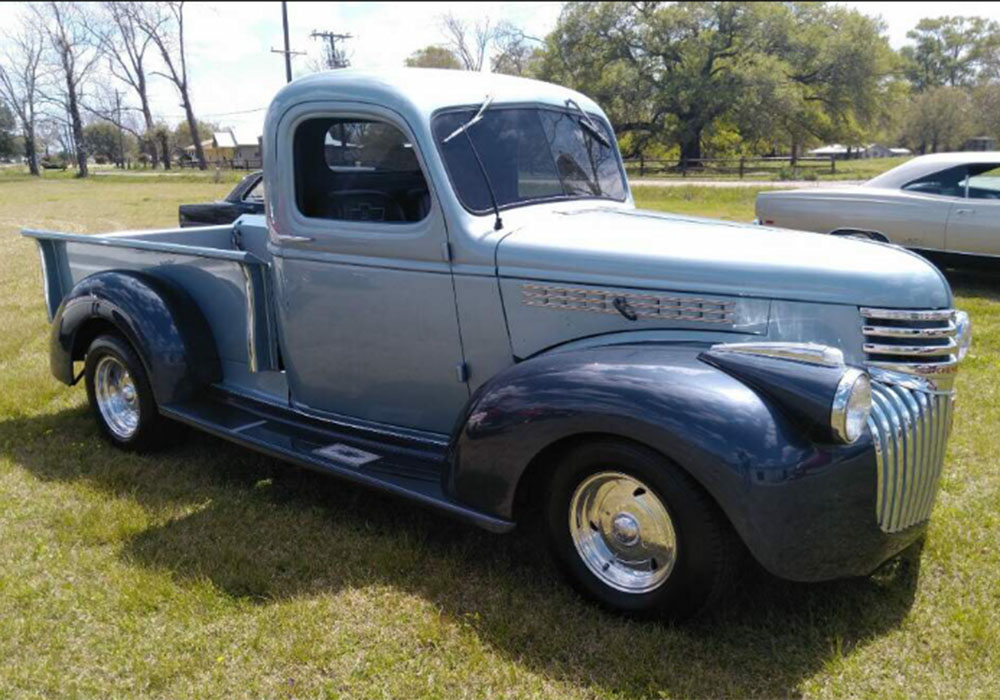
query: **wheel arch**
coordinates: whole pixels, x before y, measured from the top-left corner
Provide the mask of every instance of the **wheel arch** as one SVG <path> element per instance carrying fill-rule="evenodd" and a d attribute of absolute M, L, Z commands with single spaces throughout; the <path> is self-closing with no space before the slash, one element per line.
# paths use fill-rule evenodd
<path fill-rule="evenodd" d="M 50 340 L 50 364 L 53 376 L 71 386 L 79 379 L 73 374 L 73 362 L 83 360 L 92 341 L 104 332 L 112 332 L 122 336 L 135 349 L 149 376 L 155 398 L 161 404 L 174 402 L 188 397 L 205 385 L 222 380 L 221 364 L 211 329 L 197 305 L 183 289 L 150 275 L 132 271 L 110 270 L 94 274 L 78 282 L 63 300 L 54 317 Z"/>
<path fill-rule="evenodd" d="M 850 227 L 842 227 L 831 230 L 827 235 L 840 236 L 863 236 L 874 241 L 884 243 L 891 243 L 890 239 L 884 234 L 876 230 L 862 229 Z"/>

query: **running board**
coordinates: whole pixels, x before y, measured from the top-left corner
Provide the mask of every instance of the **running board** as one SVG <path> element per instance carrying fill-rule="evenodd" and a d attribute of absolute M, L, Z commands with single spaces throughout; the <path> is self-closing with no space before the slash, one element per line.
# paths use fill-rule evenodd
<path fill-rule="evenodd" d="M 209 433 L 263 453 L 414 501 L 493 532 L 502 533 L 514 529 L 514 523 L 464 506 L 444 493 L 443 480 L 446 463 L 444 450 L 436 446 L 404 444 L 390 438 L 380 440 L 371 433 L 352 430 L 341 426 L 332 429 L 294 413 L 250 401 L 241 401 L 232 397 L 208 395 L 202 398 L 158 407 L 162 415 Z"/>

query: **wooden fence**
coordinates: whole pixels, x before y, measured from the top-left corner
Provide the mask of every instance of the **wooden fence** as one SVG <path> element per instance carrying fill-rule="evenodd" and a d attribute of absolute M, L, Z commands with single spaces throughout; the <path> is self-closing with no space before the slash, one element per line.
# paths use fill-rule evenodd
<path fill-rule="evenodd" d="M 624 161 L 627 173 L 641 177 L 661 175 L 689 177 L 700 177 L 720 175 L 736 175 L 741 179 L 748 176 L 771 174 L 786 169 L 800 172 L 811 171 L 817 173 L 836 174 L 836 161 L 834 157 L 798 157 L 793 166 L 790 157 L 762 157 L 675 159 L 663 159 L 631 158 Z"/>

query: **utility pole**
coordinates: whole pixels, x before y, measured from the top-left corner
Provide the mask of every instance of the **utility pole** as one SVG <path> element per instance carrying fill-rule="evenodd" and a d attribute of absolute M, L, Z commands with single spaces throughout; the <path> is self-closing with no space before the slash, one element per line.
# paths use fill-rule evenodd
<path fill-rule="evenodd" d="M 124 170 L 125 166 L 124 137 L 122 125 L 121 106 L 121 91 L 117 89 L 115 90 L 116 110 L 116 120 L 118 129 L 119 143 L 119 167 Z"/>
<path fill-rule="evenodd" d="M 347 57 L 343 49 L 337 46 L 338 42 L 345 42 L 346 40 L 354 38 L 352 34 L 341 34 L 328 31 L 314 31 L 309 35 L 316 40 L 318 38 L 325 39 L 326 43 L 324 59 L 324 64 L 327 69 L 338 69 L 350 67 L 350 61 Z"/>
<path fill-rule="evenodd" d="M 287 9 L 287 2 L 282 0 L 281 4 L 282 10 L 282 17 L 284 44 L 284 49 L 282 50 L 272 48 L 270 52 L 284 54 L 285 62 L 286 82 L 290 83 L 292 79 L 291 58 L 294 55 L 302 55 L 303 52 L 297 52 L 290 49 Z"/>

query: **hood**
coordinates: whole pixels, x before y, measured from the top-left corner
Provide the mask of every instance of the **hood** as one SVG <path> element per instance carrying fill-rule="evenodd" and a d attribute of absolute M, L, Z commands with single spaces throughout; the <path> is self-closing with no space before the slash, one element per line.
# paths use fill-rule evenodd
<path fill-rule="evenodd" d="M 500 277 L 596 284 L 618 287 L 695 292 L 774 299 L 895 308 L 948 308 L 952 302 L 950 289 L 940 272 L 923 258 L 895 246 L 826 235 L 639 210 L 608 208 L 545 212 L 504 238 L 497 249 L 497 264 Z"/>

